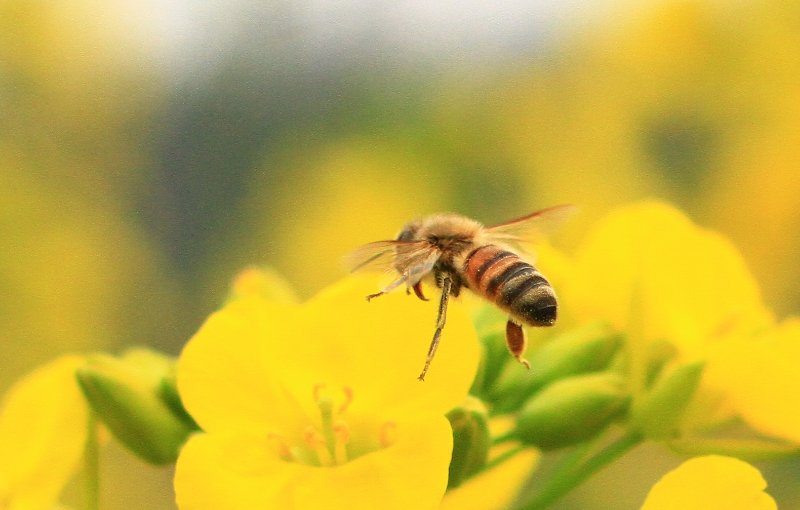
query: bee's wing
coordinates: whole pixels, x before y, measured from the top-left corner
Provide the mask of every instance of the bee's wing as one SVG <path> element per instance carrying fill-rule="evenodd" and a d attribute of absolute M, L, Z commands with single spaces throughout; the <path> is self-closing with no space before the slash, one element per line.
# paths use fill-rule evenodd
<path fill-rule="evenodd" d="M 402 273 L 417 274 L 421 272 L 428 273 L 440 256 L 439 250 L 428 242 L 423 240 L 411 241 L 386 240 L 369 243 L 358 248 L 347 256 L 345 261 L 351 272 L 364 271 L 394 271 Z"/>
<path fill-rule="evenodd" d="M 350 272 L 367 271 L 381 271 L 393 268 L 396 255 L 396 241 L 375 241 L 361 246 L 346 256 L 344 262 Z"/>
<path fill-rule="evenodd" d="M 351 268 L 351 272 L 372 270 L 377 271 L 395 272 L 401 275 L 382 290 L 385 294 L 404 283 L 408 286 L 413 286 L 432 270 L 440 255 L 439 250 L 426 241 L 398 241 L 378 241 L 364 245 L 352 252 L 346 259 L 347 264 Z"/>
<path fill-rule="evenodd" d="M 517 245 L 524 243 L 541 241 L 577 211 L 577 207 L 570 204 L 564 204 L 551 207 L 499 224 L 486 227 L 486 234 L 490 242 L 507 243 Z"/>

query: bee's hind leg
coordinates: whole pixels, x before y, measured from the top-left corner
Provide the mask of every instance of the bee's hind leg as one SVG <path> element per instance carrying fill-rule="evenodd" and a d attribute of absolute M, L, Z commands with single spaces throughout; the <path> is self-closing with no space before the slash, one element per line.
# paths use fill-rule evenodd
<path fill-rule="evenodd" d="M 522 356 L 526 350 L 527 344 L 526 334 L 521 325 L 509 319 L 506 325 L 506 340 L 508 349 L 515 358 L 528 369 L 530 369 L 530 363 Z"/>

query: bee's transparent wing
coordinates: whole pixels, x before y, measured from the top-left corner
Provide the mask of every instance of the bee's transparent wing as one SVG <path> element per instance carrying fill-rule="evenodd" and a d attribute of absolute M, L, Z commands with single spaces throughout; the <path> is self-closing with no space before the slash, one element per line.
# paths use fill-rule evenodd
<path fill-rule="evenodd" d="M 385 271 L 393 269 L 397 251 L 396 248 L 397 241 L 376 241 L 359 247 L 345 257 L 344 262 L 350 272 L 373 271 Z"/>
<path fill-rule="evenodd" d="M 364 245 L 353 252 L 347 257 L 346 261 L 352 272 L 359 271 L 379 271 L 399 273 L 399 277 L 384 288 L 382 292 L 388 292 L 404 283 L 408 286 L 413 286 L 432 270 L 440 255 L 439 250 L 426 241 L 398 241 L 378 241 Z"/>
<path fill-rule="evenodd" d="M 548 208 L 499 224 L 486 227 L 486 235 L 490 242 L 511 244 L 520 247 L 525 244 L 541 241 L 554 231 L 577 211 L 577 206 L 566 204 Z"/>

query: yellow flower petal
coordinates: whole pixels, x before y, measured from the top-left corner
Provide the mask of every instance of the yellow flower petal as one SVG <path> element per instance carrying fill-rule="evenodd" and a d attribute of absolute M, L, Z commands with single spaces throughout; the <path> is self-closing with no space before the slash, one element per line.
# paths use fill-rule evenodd
<path fill-rule="evenodd" d="M 512 458 L 493 468 L 481 473 L 455 489 L 448 491 L 439 510 L 497 510 L 508 508 L 517 495 L 522 485 L 528 478 L 540 459 L 540 453 L 533 449 L 528 449 L 517 454 Z"/>
<path fill-rule="evenodd" d="M 292 346 L 286 344 L 282 359 L 294 362 L 297 366 L 285 365 L 287 375 L 298 373 L 305 367 L 307 375 L 318 381 L 320 376 L 335 384 L 349 384 L 359 389 L 361 396 L 353 400 L 352 412 L 360 412 L 361 406 L 380 406 L 386 410 L 401 413 L 421 408 L 443 413 L 460 404 L 472 383 L 478 365 L 480 353 L 477 336 L 466 307 L 457 299 L 451 299 L 439 348 L 424 382 L 417 381 L 433 335 L 438 305 L 438 290 L 426 289 L 432 301 L 423 302 L 400 291 L 366 302 L 364 295 L 375 291 L 376 282 L 372 276 L 347 279 L 323 291 L 308 303 L 304 313 L 314 334 L 323 331 L 330 339 L 325 342 L 297 342 Z M 342 366 L 348 366 L 346 373 L 341 370 Z"/>
<path fill-rule="evenodd" d="M 301 320 L 295 307 L 250 297 L 233 301 L 220 311 L 212 315 L 185 347 L 177 363 L 178 388 L 185 407 L 201 427 L 208 432 L 233 428 L 260 430 L 266 422 L 290 430 L 301 417 L 302 412 L 286 389 L 271 377 L 273 363 L 268 352 L 270 343 L 284 342 L 291 343 L 295 337 L 287 334 L 287 327 L 279 320 Z"/>
<path fill-rule="evenodd" d="M 82 455 L 87 436 L 88 412 L 75 378 L 75 369 L 82 364 L 82 358 L 77 356 L 64 356 L 37 369 L 16 383 L 7 393 L 0 415 L 0 507 L 9 510 L 48 510 L 56 504 L 59 494 L 73 474 Z"/>
<path fill-rule="evenodd" d="M 259 296 L 265 299 L 281 303 L 298 303 L 297 295 L 291 285 L 279 274 L 274 270 L 270 268 L 264 268 L 250 267 L 243 270 L 235 277 L 231 287 L 231 298 L 237 298 L 249 296 Z"/>
<path fill-rule="evenodd" d="M 292 509 L 292 500 L 288 484 L 304 466 L 280 461 L 266 435 L 250 435 L 241 432 L 235 435 L 219 433 L 194 435 L 184 446 L 177 463 L 174 481 L 177 504 L 183 510 L 206 509 L 247 510 L 261 508 Z"/>
<path fill-rule="evenodd" d="M 371 277 L 345 279 L 303 305 L 282 304 L 252 296 L 236 299 L 211 317 L 187 345 L 178 362 L 178 385 L 186 408 L 206 432 L 190 440 L 179 457 L 175 483 L 180 509 L 323 508 L 436 508 L 445 490 L 452 447 L 452 431 L 444 413 L 465 398 L 477 367 L 479 349 L 475 330 L 459 303 L 453 302 L 439 353 L 424 384 L 416 380 L 428 349 L 437 307 L 400 292 L 366 303 L 365 296 L 376 288 Z"/>
<path fill-rule="evenodd" d="M 175 483 L 178 505 L 183 510 L 211 509 L 246 510 L 257 508 L 332 510 L 337 509 L 360 510 L 385 509 L 405 510 L 409 508 L 428 509 L 436 508 L 447 486 L 447 468 L 452 447 L 452 437 L 448 421 L 443 417 L 438 416 L 415 422 L 402 422 L 397 425 L 395 442 L 391 446 L 365 455 L 343 465 L 332 467 L 317 467 L 279 460 L 265 436 L 213 434 L 198 434 L 187 443 L 177 465 Z"/>
<path fill-rule="evenodd" d="M 777 506 L 772 497 L 765 493 L 766 483 L 758 470 L 745 462 L 731 457 L 715 456 L 706 456 L 690 459 L 674 470 L 666 474 L 651 490 L 641 510 L 776 510 Z"/>
<path fill-rule="evenodd" d="M 748 334 L 770 322 L 770 315 L 762 303 L 757 285 L 736 249 L 721 236 L 696 226 L 677 210 L 660 202 L 646 202 L 617 209 L 599 222 L 577 254 L 572 276 L 566 284 L 563 301 L 573 308 L 581 320 L 604 319 L 623 330 L 642 328 L 636 333 L 648 341 L 666 339 L 673 343 L 687 359 L 703 355 L 708 344 L 733 335 Z"/>
<path fill-rule="evenodd" d="M 302 305 L 285 305 L 253 298 L 236 300 L 212 316 L 185 348 L 178 365 L 179 388 L 187 408 L 204 430 L 232 427 L 262 426 L 266 423 L 274 423 L 286 429 L 295 428 L 296 418 L 316 412 L 312 389 L 322 384 L 335 388 L 349 387 L 356 390 L 350 413 L 359 415 L 379 406 L 385 415 L 402 414 L 414 407 L 443 413 L 459 403 L 468 390 L 477 367 L 479 350 L 476 334 L 466 313 L 457 301 L 452 301 L 439 350 L 425 383 L 415 380 L 424 362 L 432 334 L 437 308 L 435 303 L 425 303 L 399 292 L 367 302 L 364 296 L 376 288 L 372 277 L 349 278 Z"/>
<path fill-rule="evenodd" d="M 795 405 L 788 404 L 800 401 L 800 380 L 797 376 L 797 361 L 800 357 L 800 318 L 793 318 L 755 338 L 739 342 L 715 353 L 709 361 L 707 378 L 709 385 L 719 391 L 733 408 L 750 426 L 763 433 L 800 443 L 800 409 Z"/>

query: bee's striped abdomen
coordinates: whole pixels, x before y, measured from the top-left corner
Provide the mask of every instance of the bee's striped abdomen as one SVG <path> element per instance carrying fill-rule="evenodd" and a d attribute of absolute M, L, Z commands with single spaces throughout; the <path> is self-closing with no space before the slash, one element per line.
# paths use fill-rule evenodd
<path fill-rule="evenodd" d="M 548 326 L 554 324 L 557 308 L 555 294 L 546 278 L 530 264 L 522 260 L 515 254 L 493 245 L 486 245 L 475 249 L 465 258 L 464 271 L 469 287 L 523 322 L 535 326 Z"/>

